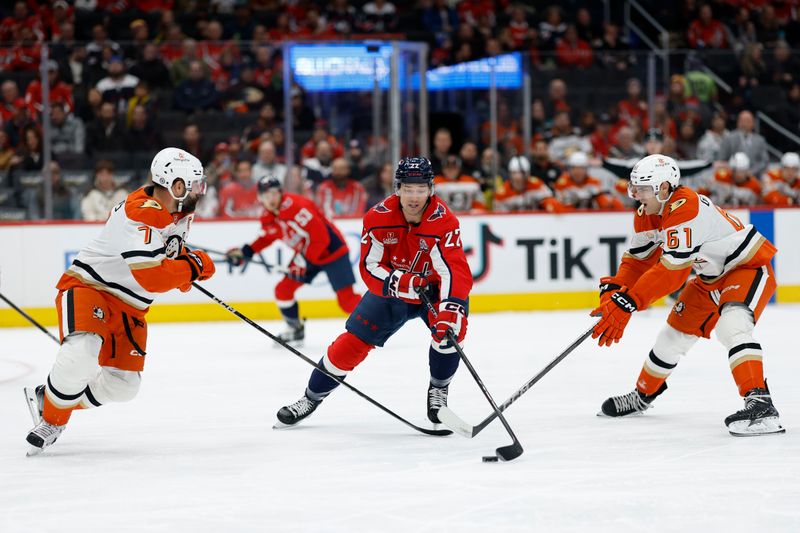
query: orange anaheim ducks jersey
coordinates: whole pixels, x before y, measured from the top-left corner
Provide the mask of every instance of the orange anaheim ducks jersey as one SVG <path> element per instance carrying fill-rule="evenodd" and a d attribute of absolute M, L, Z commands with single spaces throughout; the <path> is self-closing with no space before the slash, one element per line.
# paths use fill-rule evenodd
<path fill-rule="evenodd" d="M 715 205 L 709 199 L 682 185 L 676 190 L 665 204 L 660 215 L 646 215 L 641 207 L 636 211 L 634 219 L 634 233 L 629 248 L 622 258 L 619 270 L 614 279 L 616 283 L 630 288 L 629 292 L 636 300 L 641 311 L 656 300 L 680 288 L 693 269 L 702 283 L 712 289 L 714 284 L 734 269 L 742 267 L 754 268 L 767 264 L 776 252 L 776 248 L 750 224 L 745 225 L 735 217 Z"/>
<path fill-rule="evenodd" d="M 539 209 L 543 209 L 549 212 L 562 212 L 567 209 L 554 197 L 550 189 L 539 178 L 531 177 L 525 182 L 523 190 L 515 189 L 510 182 L 502 182 L 496 190 L 493 205 L 494 210 L 500 212 L 530 211 Z"/>
<path fill-rule="evenodd" d="M 190 283 L 192 275 L 188 262 L 174 259 L 180 254 L 194 215 L 172 215 L 152 197 L 152 187 L 144 187 L 131 193 L 125 200 L 114 207 L 99 236 L 82 249 L 57 284 L 58 290 L 67 290 L 79 286 L 86 286 L 109 293 L 123 302 L 140 311 L 146 311 L 152 303 L 157 293 L 161 293 Z"/>
<path fill-rule="evenodd" d="M 450 210 L 457 213 L 467 213 L 471 211 L 481 211 L 486 209 L 480 183 L 475 177 L 464 175 L 460 175 L 457 179 L 453 180 L 448 179 L 443 176 L 436 176 L 434 180 L 435 191 L 437 196 L 445 202 Z"/>
<path fill-rule="evenodd" d="M 710 186 L 710 194 L 715 203 L 719 205 L 734 206 L 755 205 L 760 202 L 762 194 L 762 189 L 758 179 L 751 175 L 748 175 L 747 180 L 742 183 L 736 183 L 733 178 L 733 174 L 730 169 L 723 168 L 717 171 Z"/>
<path fill-rule="evenodd" d="M 623 206 L 621 202 L 606 192 L 600 180 L 592 176 L 588 176 L 580 183 L 576 182 L 568 172 L 564 172 L 556 181 L 554 187 L 556 197 L 562 204 L 576 208 L 600 208 L 604 209 L 611 208 L 622 208 Z"/>
<path fill-rule="evenodd" d="M 771 205 L 784 206 L 800 204 L 800 177 L 796 178 L 791 182 L 785 179 L 780 169 L 774 169 L 766 173 L 764 177 L 764 193 L 763 198 L 765 202 Z"/>

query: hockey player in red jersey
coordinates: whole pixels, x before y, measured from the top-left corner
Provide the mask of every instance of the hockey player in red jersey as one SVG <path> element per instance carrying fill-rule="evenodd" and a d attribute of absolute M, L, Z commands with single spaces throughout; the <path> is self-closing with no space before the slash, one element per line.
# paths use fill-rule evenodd
<path fill-rule="evenodd" d="M 395 194 L 370 209 L 364 217 L 361 244 L 360 273 L 369 290 L 363 297 L 346 322 L 346 331 L 331 344 L 319 364 L 332 374 L 343 378 L 361 362 L 375 346 L 381 346 L 410 319 L 421 318 L 432 330 L 432 340 L 429 350 L 430 381 L 428 391 L 428 419 L 439 424 L 438 409 L 447 404 L 448 386 L 458 367 L 459 359 L 454 347 L 447 340 L 447 331 L 452 329 L 459 343 L 463 342 L 467 329 L 468 298 L 472 285 L 472 277 L 461 243 L 459 222 L 441 199 L 434 195 L 433 186 L 434 177 L 430 161 L 421 157 L 410 157 L 400 160 L 395 176 Z M 304 395 L 296 402 L 280 409 L 277 415 L 280 426 L 293 425 L 309 416 L 339 384 L 317 368 L 312 373 Z M 420 301 L 418 290 L 426 290 L 439 309 L 435 319 Z"/>
<path fill-rule="evenodd" d="M 709 338 L 712 329 L 728 351 L 728 363 L 746 407 L 724 419 L 732 435 L 754 435 L 784 432 L 763 376 L 762 348 L 752 335 L 754 326 L 777 287 L 770 262 L 777 249 L 750 224 L 745 225 L 705 197 L 679 184 L 680 173 L 676 162 L 671 157 L 655 154 L 640 160 L 631 171 L 630 195 L 641 204 L 634 215 L 634 235 L 615 276 L 600 279 L 600 305 L 591 314 L 601 317 L 593 332 L 602 347 L 619 341 L 633 312 L 643 310 L 660 298 L 684 285 L 693 269 L 697 275 L 681 291 L 664 327 L 648 355 L 632 392 L 607 399 L 602 406 L 600 414 L 613 417 L 625 416 L 645 411 L 656 397 L 667 389 L 666 380 L 681 359 L 700 337 Z"/>
<path fill-rule="evenodd" d="M 261 217 L 263 234 L 253 242 L 227 252 L 228 261 L 235 266 L 239 266 L 279 239 L 295 251 L 295 255 L 289 266 L 289 272 L 275 287 L 276 303 L 289 327 L 286 332 L 278 335 L 283 341 L 300 344 L 305 336 L 304 322 L 299 318 L 299 307 L 294 295 L 300 287 L 311 282 L 321 272 L 325 272 L 336 294 L 340 308 L 347 313 L 352 312 L 360 299 L 353 289 L 355 279 L 348 255 L 349 250 L 341 233 L 322 213 L 312 200 L 300 195 L 284 192 L 278 179 L 268 176 L 261 179 L 258 184 L 259 198 L 265 209 Z"/>
<path fill-rule="evenodd" d="M 187 250 L 184 246 L 199 196 L 204 194 L 206 185 L 202 164 L 195 156 L 176 148 L 166 148 L 157 154 L 151 164 L 152 184 L 135 191 L 113 209 L 100 235 L 79 253 L 57 284 L 58 294 L 56 300 L 61 346 L 45 385 L 25 390 L 33 418 L 40 421 L 26 437 L 33 455 L 53 444 L 63 431 L 74 410 L 98 407 L 110 402 L 130 401 L 137 394 L 145 361 L 147 333 L 146 314 L 156 295 L 178 288 L 184 292 L 190 290 L 192 282 L 209 279 L 215 272 L 214 264 L 205 252 Z"/>

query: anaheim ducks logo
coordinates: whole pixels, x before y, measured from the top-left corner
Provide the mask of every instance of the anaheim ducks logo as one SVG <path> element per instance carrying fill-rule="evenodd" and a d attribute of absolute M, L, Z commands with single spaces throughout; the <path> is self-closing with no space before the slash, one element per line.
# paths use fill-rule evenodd
<path fill-rule="evenodd" d="M 681 316 L 683 311 L 685 310 L 685 303 L 682 301 L 677 301 L 673 309 L 673 310 L 677 315 Z"/>
<path fill-rule="evenodd" d="M 670 207 L 670 213 L 674 211 L 679 208 L 687 202 L 687 200 L 685 199 L 679 199 L 671 204 Z"/>
<path fill-rule="evenodd" d="M 151 208 L 155 209 L 160 210 L 162 209 L 161 205 L 156 201 L 152 199 L 147 199 L 142 203 L 141 208 Z"/>
<path fill-rule="evenodd" d="M 183 240 L 180 236 L 176 235 L 171 235 L 167 240 L 165 247 L 165 254 L 167 258 L 172 259 L 176 258 L 179 254 L 182 247 Z"/>
<path fill-rule="evenodd" d="M 644 205 L 640 205 L 637 210 L 637 215 L 639 216 L 643 216 L 644 212 Z"/>

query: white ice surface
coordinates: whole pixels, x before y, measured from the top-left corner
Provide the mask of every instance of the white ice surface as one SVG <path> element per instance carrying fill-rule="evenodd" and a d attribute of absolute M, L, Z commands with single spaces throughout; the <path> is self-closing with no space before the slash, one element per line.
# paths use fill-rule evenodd
<path fill-rule="evenodd" d="M 787 434 L 754 438 L 731 438 L 723 424 L 724 417 L 742 406 L 729 371 L 725 349 L 714 340 L 699 342 L 670 378 L 670 388 L 642 418 L 615 420 L 595 417 L 604 398 L 630 390 L 667 311 L 663 308 L 635 315 L 621 344 L 609 351 L 587 341 L 507 411 L 508 418 L 525 448 L 525 454 L 511 463 L 482 463 L 480 457 L 511 441 L 497 422 L 472 440 L 455 435 L 439 438 L 416 434 L 346 389 L 337 390 L 305 424 L 288 430 L 272 431 L 276 409 L 302 395 L 311 368 L 243 322 L 151 326 L 142 390 L 133 402 L 76 412 L 60 441 L 40 457 L 26 458 L 24 438 L 31 425 L 21 387 L 43 382 L 55 355 L 55 344 L 36 329 L 0 329 L 0 533 L 80 532 L 377 531 L 537 531 L 612 532 L 645 531 L 800 532 L 800 403 L 798 337 L 800 307 L 771 306 L 755 331 L 764 348 L 766 373 Z M 499 403 L 542 368 L 592 323 L 585 312 L 480 314 L 471 316 L 467 353 Z M 422 322 L 405 326 L 384 348 L 374 351 L 348 381 L 416 423 L 426 424 L 427 338 Z M 451 386 L 450 407 L 474 425 L 489 414 L 489 406 L 463 365 Z M 344 326 L 342 320 L 309 321 L 306 352 L 316 360 Z M 278 331 L 280 324 L 264 322 L 265 327 Z"/>

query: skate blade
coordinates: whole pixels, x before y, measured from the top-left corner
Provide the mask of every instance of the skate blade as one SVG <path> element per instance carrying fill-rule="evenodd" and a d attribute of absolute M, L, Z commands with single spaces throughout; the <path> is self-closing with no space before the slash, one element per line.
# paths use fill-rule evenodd
<path fill-rule="evenodd" d="M 24 387 L 24 392 L 26 401 L 30 414 L 35 426 L 41 422 L 41 418 L 39 414 L 38 407 L 38 402 L 36 396 L 35 389 L 28 387 Z"/>
<path fill-rule="evenodd" d="M 739 421 L 731 423 L 728 427 L 730 435 L 741 437 L 760 436 L 774 434 L 780 434 L 785 433 L 785 429 L 780 424 L 779 417 L 769 417 L 754 422 L 748 421 Z"/>
<path fill-rule="evenodd" d="M 278 420 L 275 423 L 272 427 L 273 430 L 282 430 L 292 428 L 296 426 L 298 424 L 286 424 Z"/>
<path fill-rule="evenodd" d="M 617 416 L 611 416 L 604 413 L 601 411 L 596 414 L 597 417 L 610 419 L 631 418 L 643 416 L 644 413 L 639 411 L 625 415 Z"/>
<path fill-rule="evenodd" d="M 31 457 L 39 455 L 45 450 L 43 449 L 29 444 L 29 448 L 26 454 L 27 457 Z"/>
<path fill-rule="evenodd" d="M 286 344 L 292 347 L 297 349 L 305 347 L 304 346 L 304 342 L 303 340 L 299 340 L 297 341 L 284 341 Z M 276 348 L 283 348 L 283 345 L 275 341 L 274 346 Z"/>

